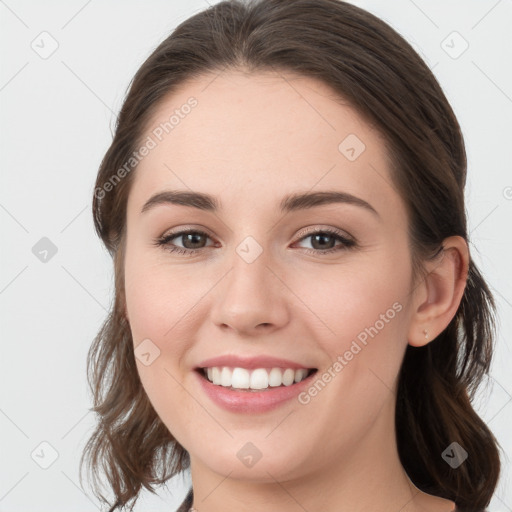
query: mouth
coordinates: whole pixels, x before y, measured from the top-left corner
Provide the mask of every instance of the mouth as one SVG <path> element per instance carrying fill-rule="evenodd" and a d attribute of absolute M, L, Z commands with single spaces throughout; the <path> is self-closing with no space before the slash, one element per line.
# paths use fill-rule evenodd
<path fill-rule="evenodd" d="M 297 369 L 276 367 L 272 368 L 258 368 L 250 369 L 238 367 L 218 366 L 212 367 L 204 367 L 196 368 L 195 371 L 204 379 L 215 386 L 218 386 L 232 391 L 249 392 L 260 392 L 277 388 L 289 387 L 301 382 L 317 372 L 317 368 L 301 368 Z"/>

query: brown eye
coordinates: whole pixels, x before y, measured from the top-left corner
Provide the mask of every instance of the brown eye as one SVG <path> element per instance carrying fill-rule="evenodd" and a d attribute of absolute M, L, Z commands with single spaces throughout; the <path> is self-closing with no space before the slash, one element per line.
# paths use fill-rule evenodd
<path fill-rule="evenodd" d="M 182 231 L 168 234 L 156 240 L 155 244 L 162 247 L 171 252 L 175 252 L 181 254 L 187 254 L 192 255 L 201 250 L 207 247 L 204 243 L 210 238 L 208 234 L 202 231 L 189 229 Z M 184 246 L 176 245 L 176 240 L 182 242 L 180 243 Z"/>
<path fill-rule="evenodd" d="M 307 252 L 320 255 L 348 249 L 356 245 L 355 241 L 344 236 L 340 233 L 336 231 L 327 229 L 312 232 L 301 238 L 299 242 L 309 239 L 311 240 L 312 249 L 305 248 Z M 335 242 L 341 242 L 338 244 Z"/>
<path fill-rule="evenodd" d="M 202 248 L 202 242 L 205 242 L 208 237 L 204 234 L 197 232 L 191 232 L 185 234 L 179 235 L 183 244 L 186 249 L 192 249 L 190 250 Z"/>

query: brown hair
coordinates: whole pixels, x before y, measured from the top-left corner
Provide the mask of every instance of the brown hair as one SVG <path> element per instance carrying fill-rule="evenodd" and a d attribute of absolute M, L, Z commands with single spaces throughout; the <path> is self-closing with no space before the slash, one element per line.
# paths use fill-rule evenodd
<path fill-rule="evenodd" d="M 115 261 L 115 304 L 89 351 L 88 375 L 99 423 L 84 450 L 80 468 L 87 461 L 97 497 L 105 501 L 97 482 L 102 469 L 115 496 L 113 509 L 135 502 L 142 486 L 150 490 L 189 467 L 189 454 L 176 441 L 154 411 L 142 387 L 136 368 L 129 325 L 124 315 L 123 263 L 126 204 L 134 172 L 128 173 L 112 187 L 104 186 L 137 148 L 150 117 L 163 99 L 192 77 L 229 69 L 284 71 L 315 78 L 327 84 L 383 134 L 392 160 L 392 181 L 407 205 L 415 276 L 421 274 L 421 262 L 442 251 L 443 239 L 456 234 L 468 240 L 464 201 L 466 158 L 464 143 L 458 122 L 434 75 L 409 44 L 387 24 L 364 10 L 339 0 L 260 0 L 248 2 L 234 0 L 217 3 L 180 24 L 154 51 L 135 74 L 118 118 L 114 139 L 103 160 L 98 173 L 93 203 L 94 226 Z M 476 511 L 487 506 L 496 487 L 500 469 L 498 445 L 493 434 L 472 408 L 471 402 L 479 382 L 489 371 L 495 334 L 495 308 L 492 295 L 474 262 L 470 260 L 466 287 L 459 307 L 449 326 L 433 341 L 420 349 L 408 345 L 399 376 L 396 411 L 396 433 L 400 459 L 411 480 L 422 491 L 454 501 L 460 511 Z M 469 453 L 469 458 L 455 470 L 442 459 L 442 452 L 455 441 Z"/>

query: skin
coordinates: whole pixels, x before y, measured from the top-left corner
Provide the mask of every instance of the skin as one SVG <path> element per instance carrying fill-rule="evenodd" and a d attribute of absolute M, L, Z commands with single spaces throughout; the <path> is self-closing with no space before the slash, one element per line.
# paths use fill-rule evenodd
<path fill-rule="evenodd" d="M 423 493 L 413 486 L 399 461 L 394 432 L 394 414 L 397 377 L 407 343 L 418 347 L 433 340 L 453 318 L 463 293 L 468 262 L 467 244 L 459 236 L 446 239 L 444 255 L 425 265 L 430 274 L 414 287 L 405 204 L 392 185 L 385 142 L 376 130 L 325 85 L 313 79 L 286 74 L 236 70 L 190 80 L 162 102 L 147 127 L 145 138 L 193 95 L 199 103 L 138 165 L 128 200 L 125 269 L 126 310 L 136 347 L 148 337 L 161 353 L 148 367 L 136 359 L 141 381 L 158 415 L 190 456 L 195 508 L 201 512 L 242 511 L 301 511 L 452 512 L 455 503 Z M 322 372 L 348 350 L 353 340 L 397 302 L 403 307 L 307 406 L 292 400 L 273 411 L 257 415 L 228 412 L 209 401 L 192 371 L 202 360 L 222 354 L 256 355 L 267 354 L 306 363 Z M 379 215 L 353 204 L 334 204 L 283 214 L 277 209 L 282 197 L 293 192 L 346 191 L 370 203 Z M 216 196 L 223 206 L 216 214 L 183 205 L 159 205 L 141 214 L 142 207 L 153 194 L 169 189 L 205 192 Z M 199 239 L 198 252 L 190 258 L 153 245 L 160 236 L 190 226 L 209 233 Z M 356 247 L 347 248 L 334 238 L 316 246 L 314 237 L 302 234 L 305 227 L 317 232 L 330 227 L 357 240 Z M 355 161 L 349 161 L 337 148 L 348 134 L 355 134 L 367 147 Z M 236 253 L 237 246 L 248 236 L 254 237 L 264 252 L 250 265 Z M 248 469 L 235 455 L 249 441 L 263 454 L 260 460 Z M 195 247 L 181 235 L 171 241 L 178 247 Z M 323 249 L 337 246 L 341 250 L 322 256 Z"/>

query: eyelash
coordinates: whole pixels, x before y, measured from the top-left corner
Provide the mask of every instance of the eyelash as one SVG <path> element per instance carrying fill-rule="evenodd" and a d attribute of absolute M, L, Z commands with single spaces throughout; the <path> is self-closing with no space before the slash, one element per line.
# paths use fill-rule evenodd
<path fill-rule="evenodd" d="M 191 256 L 208 247 L 204 247 L 199 249 L 190 249 L 173 246 L 170 241 L 181 236 L 189 234 L 194 234 L 203 235 L 209 238 L 211 238 L 208 234 L 203 231 L 196 229 L 189 229 L 165 235 L 155 240 L 155 245 L 158 247 L 162 247 L 169 252 L 187 256 Z M 338 231 L 327 228 L 319 230 L 307 232 L 297 241 L 299 242 L 314 235 L 323 234 L 331 235 L 343 244 L 326 250 L 312 249 L 305 249 L 308 254 L 323 255 L 349 249 L 356 246 L 356 242 L 353 240 L 341 235 Z"/>

